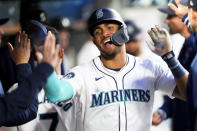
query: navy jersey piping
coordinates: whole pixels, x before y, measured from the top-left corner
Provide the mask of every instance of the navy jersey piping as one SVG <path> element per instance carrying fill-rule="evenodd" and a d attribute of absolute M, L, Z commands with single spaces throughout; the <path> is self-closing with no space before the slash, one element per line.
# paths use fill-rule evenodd
<path fill-rule="evenodd" d="M 136 60 L 134 56 L 134 64 L 132 68 L 126 73 L 125 74 L 122 79 L 123 89 L 124 91 L 124 79 L 127 74 L 133 70 L 136 64 Z M 125 100 L 124 99 L 125 112 L 126 123 L 125 127 L 125 131 L 127 131 L 127 114 L 126 116 L 127 113 Z M 128 60 L 129 62 L 129 59 Z"/>
<path fill-rule="evenodd" d="M 118 89 L 117 83 L 114 77 L 102 71 L 96 66 L 95 61 L 93 58 L 93 63 L 97 70 L 110 77 L 113 78 L 116 85 L 117 91 Z M 134 56 L 134 64 L 132 68 L 126 73 L 125 74 L 122 79 L 123 89 L 124 91 L 124 84 L 123 84 L 125 76 L 132 70 L 133 70 L 136 64 L 136 60 Z M 125 130 L 127 131 L 127 120 L 126 109 L 126 105 L 124 100 L 125 109 L 125 113 L 126 123 L 125 127 L 126 126 Z M 119 131 L 120 131 L 120 105 L 119 107 Z M 128 60 L 126 64 L 127 66 L 129 62 L 129 57 L 128 56 Z"/>
<path fill-rule="evenodd" d="M 114 77 L 102 71 L 96 66 L 95 61 L 93 58 L 93 63 L 97 70 L 106 75 L 112 78 L 114 81 L 116 85 L 116 89 L 118 90 L 117 82 Z M 119 117 L 118 115 L 119 119 L 119 131 L 120 131 L 120 110 L 119 111 Z M 119 108 L 120 109 L 120 105 Z"/>
<path fill-rule="evenodd" d="M 114 77 L 100 70 L 96 65 L 94 60 L 93 59 L 93 63 L 97 70 L 106 75 L 114 79 L 116 85 L 117 91 L 118 89 L 117 83 Z"/>

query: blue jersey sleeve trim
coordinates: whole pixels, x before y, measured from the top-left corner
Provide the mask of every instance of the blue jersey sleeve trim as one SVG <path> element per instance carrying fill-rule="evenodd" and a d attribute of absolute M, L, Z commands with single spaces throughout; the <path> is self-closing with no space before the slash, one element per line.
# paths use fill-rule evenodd
<path fill-rule="evenodd" d="M 188 13 L 185 15 L 184 16 L 182 19 L 182 22 L 187 26 L 190 32 L 192 32 L 192 30 L 190 26 L 188 15 Z"/>
<path fill-rule="evenodd" d="M 50 101 L 54 103 L 54 102 L 58 102 L 67 100 L 71 99 L 74 93 L 74 91 L 71 85 L 65 80 L 59 80 L 55 72 L 53 72 L 48 79 L 45 89 L 46 96 L 47 96 Z"/>
<path fill-rule="evenodd" d="M 187 14 L 183 16 L 182 21 L 184 24 L 188 19 L 188 14 Z"/>

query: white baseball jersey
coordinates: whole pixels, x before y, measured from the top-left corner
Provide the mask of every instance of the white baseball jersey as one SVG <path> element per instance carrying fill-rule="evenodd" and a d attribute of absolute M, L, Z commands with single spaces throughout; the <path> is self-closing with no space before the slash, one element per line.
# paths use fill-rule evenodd
<path fill-rule="evenodd" d="M 43 90 L 39 93 L 38 100 L 39 98 L 39 102 L 37 118 L 25 124 L 18 127 L 18 131 L 75 131 L 76 125 L 75 119 L 76 120 L 75 116 L 76 112 L 75 114 L 74 98 L 70 101 L 63 103 L 65 102 L 59 102 L 54 104 L 49 102 L 47 98 L 45 97 L 44 90 Z M 68 114 L 70 115 L 67 115 Z"/>
<path fill-rule="evenodd" d="M 160 90 L 171 96 L 175 87 L 175 81 L 169 69 L 164 69 L 160 66 L 151 62 L 150 60 L 143 60 L 139 58 L 134 57 L 130 55 L 127 55 L 127 62 L 125 66 L 119 71 L 115 71 L 104 67 L 99 57 L 97 57 L 90 62 L 90 63 L 75 67 L 66 76 L 62 77 L 71 84 L 74 90 L 74 94 L 73 98 L 77 101 L 76 115 L 78 128 L 77 131 L 131 131 L 149 131 L 151 124 L 151 116 L 154 98 L 154 93 L 156 90 Z"/>

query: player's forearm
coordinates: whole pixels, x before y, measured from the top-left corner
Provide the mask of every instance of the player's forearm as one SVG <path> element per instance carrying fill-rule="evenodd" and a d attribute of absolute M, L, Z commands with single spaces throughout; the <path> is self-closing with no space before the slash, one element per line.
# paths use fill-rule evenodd
<path fill-rule="evenodd" d="M 5 103 L 8 104 L 9 104 L 10 108 L 15 108 L 19 111 L 18 112 L 22 111 L 28 107 L 31 103 L 33 103 L 35 97 L 36 99 L 37 95 L 44 85 L 46 84 L 47 80 L 47 79 L 53 71 L 53 68 L 49 65 L 45 63 L 43 63 L 39 65 L 38 66 L 30 76 L 22 81 L 18 83 L 18 88 L 5 96 L 4 99 Z M 24 71 L 23 73 L 25 73 Z"/>
<path fill-rule="evenodd" d="M 176 88 L 178 88 L 173 92 L 173 96 L 174 96 L 182 100 L 186 101 L 187 87 L 188 73 L 188 71 L 183 77 L 179 78 L 175 78 L 177 86 Z"/>
<path fill-rule="evenodd" d="M 38 94 L 40 90 L 46 83 L 47 79 L 52 72 L 53 72 L 53 69 L 49 64 L 43 63 L 41 64 L 40 64 L 28 78 L 23 81 L 22 81 L 18 84 L 18 88 L 5 96 L 0 98 L 0 120 L 0 124 L 5 123 L 5 121 L 10 120 L 12 119 L 10 118 L 17 118 L 18 115 L 24 113 L 24 115 L 26 114 L 25 112 L 29 110 L 30 110 L 30 105 L 35 102 Z"/>
<path fill-rule="evenodd" d="M 39 92 L 46 83 L 48 78 L 52 73 L 53 71 L 53 67 L 46 63 L 40 63 L 37 68 L 35 68 L 34 72 L 28 77 L 22 81 L 18 83 L 18 89 L 15 93 L 14 95 L 19 97 L 16 102 L 16 103 L 20 102 L 24 105 L 28 105 L 33 102 L 33 98 L 36 97 Z"/>
<path fill-rule="evenodd" d="M 51 102 L 58 102 L 67 100 L 72 98 L 72 97 L 74 93 L 72 86 L 65 80 L 59 80 L 55 72 L 53 72 L 53 73 L 49 78 L 46 85 L 45 90 L 46 95 Z"/>
<path fill-rule="evenodd" d="M 186 98 L 186 89 L 187 85 L 188 73 L 186 69 L 180 64 L 180 62 L 176 59 L 174 54 L 173 51 L 172 51 L 162 56 L 163 60 L 166 62 L 172 73 L 176 81 L 176 83 L 177 87 L 175 89 L 173 93 L 174 96 L 180 98 L 180 99 L 185 100 Z"/>
<path fill-rule="evenodd" d="M 32 74 L 32 70 L 30 64 L 20 64 L 16 66 L 16 71 L 18 84 L 19 83 L 23 81 L 25 81 L 26 77 L 27 79 L 29 75 L 30 76 Z"/>
<path fill-rule="evenodd" d="M 158 109 L 160 109 L 166 112 L 166 116 L 167 118 L 172 117 L 172 110 L 173 106 L 172 108 L 173 101 L 174 100 L 168 97 L 169 96 L 164 96 L 164 101 L 163 105 Z"/>

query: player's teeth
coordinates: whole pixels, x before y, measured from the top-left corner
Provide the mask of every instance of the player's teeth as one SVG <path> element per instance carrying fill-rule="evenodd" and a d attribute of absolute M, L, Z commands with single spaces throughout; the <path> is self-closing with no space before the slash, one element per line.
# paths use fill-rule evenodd
<path fill-rule="evenodd" d="M 105 42 L 104 40 L 104 44 L 107 44 L 105 43 L 110 42 L 110 40 L 106 40 Z"/>

